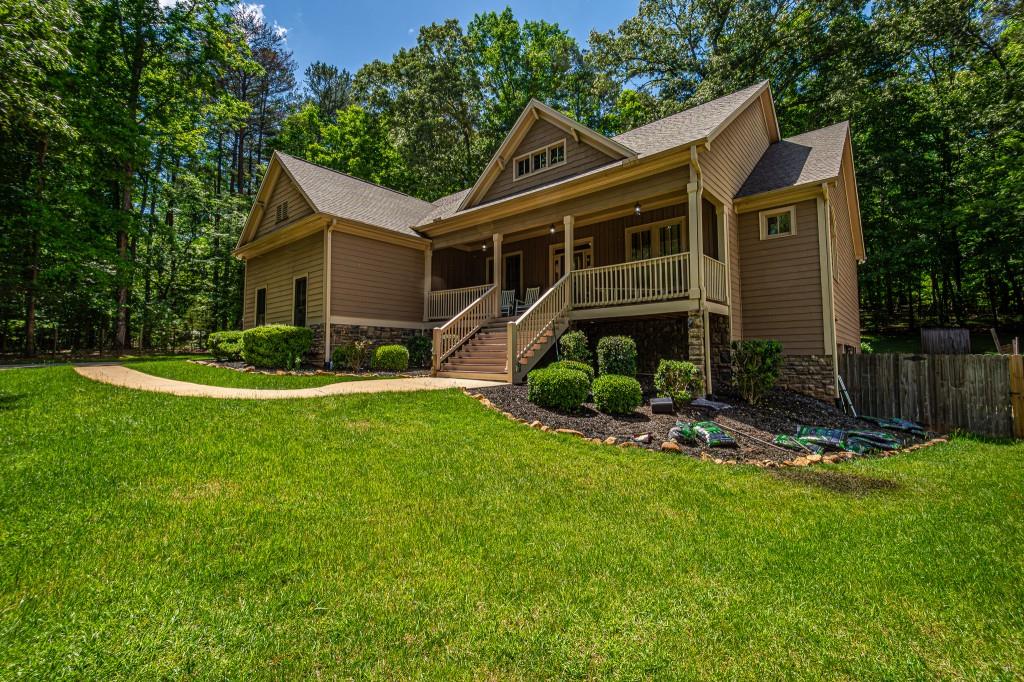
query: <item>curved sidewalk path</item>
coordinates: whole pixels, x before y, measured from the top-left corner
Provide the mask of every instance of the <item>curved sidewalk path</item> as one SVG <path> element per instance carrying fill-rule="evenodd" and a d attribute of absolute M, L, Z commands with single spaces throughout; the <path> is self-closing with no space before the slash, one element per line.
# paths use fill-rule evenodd
<path fill-rule="evenodd" d="M 392 379 L 339 382 L 323 386 L 298 389 L 255 389 L 220 387 L 173 380 L 150 375 L 118 364 L 92 364 L 75 366 L 75 371 L 80 375 L 92 380 L 125 388 L 190 397 L 201 397 L 227 399 L 281 399 L 312 398 L 338 395 L 389 392 L 402 392 L 459 388 L 477 388 L 499 385 L 498 382 L 430 377 L 416 377 Z"/>

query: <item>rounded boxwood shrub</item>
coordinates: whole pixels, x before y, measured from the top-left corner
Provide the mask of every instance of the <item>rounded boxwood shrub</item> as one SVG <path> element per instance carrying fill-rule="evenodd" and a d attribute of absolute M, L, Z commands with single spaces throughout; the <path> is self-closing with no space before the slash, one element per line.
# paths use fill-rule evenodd
<path fill-rule="evenodd" d="M 775 385 L 780 375 L 782 364 L 782 344 L 773 340 L 744 340 L 732 342 L 732 373 L 733 383 L 743 398 L 753 405 L 759 403 Z"/>
<path fill-rule="evenodd" d="M 592 366 L 587 363 L 570 360 L 560 360 L 549 365 L 548 368 L 560 368 L 573 370 L 582 372 L 587 375 L 588 383 L 592 383 L 595 377 L 595 372 Z"/>
<path fill-rule="evenodd" d="M 218 359 L 225 359 L 234 361 L 241 360 L 243 331 L 220 331 L 211 333 L 208 338 L 207 345 L 208 350 Z"/>
<path fill-rule="evenodd" d="M 409 352 L 409 361 L 411 366 L 422 368 L 431 366 L 432 358 L 432 339 L 427 336 L 418 335 L 410 337 L 404 344 Z"/>
<path fill-rule="evenodd" d="M 310 349 L 314 334 L 310 328 L 284 325 L 266 325 L 246 330 L 242 336 L 242 357 L 247 363 L 260 367 L 292 369 L 299 366 L 303 357 Z"/>
<path fill-rule="evenodd" d="M 606 336 L 599 340 L 597 350 L 599 374 L 603 375 L 607 374 L 629 376 L 635 376 L 637 371 L 637 351 L 635 341 L 629 336 Z"/>
<path fill-rule="evenodd" d="M 701 391 L 703 384 L 700 368 L 688 361 L 670 360 L 664 359 L 659 362 L 654 379 L 655 387 L 659 396 L 671 398 L 676 405 L 692 400 L 695 394 Z"/>
<path fill-rule="evenodd" d="M 408 350 L 405 346 L 396 344 L 391 345 L 382 345 L 375 349 L 371 363 L 371 368 L 375 370 L 398 372 L 408 370 L 410 354 Z"/>
<path fill-rule="evenodd" d="M 591 354 L 588 343 L 588 340 L 584 332 L 577 330 L 566 332 L 559 340 L 560 359 L 564 360 L 579 362 L 590 365 L 591 360 Z"/>
<path fill-rule="evenodd" d="M 590 384 L 585 373 L 578 370 L 556 367 L 531 370 L 527 377 L 528 389 L 528 400 L 538 406 L 565 411 L 575 411 L 586 401 L 590 392 Z"/>
<path fill-rule="evenodd" d="M 643 404 L 643 396 L 641 387 L 638 381 L 633 377 L 613 374 L 605 374 L 594 380 L 592 388 L 595 405 L 600 412 L 611 414 L 629 414 Z"/>

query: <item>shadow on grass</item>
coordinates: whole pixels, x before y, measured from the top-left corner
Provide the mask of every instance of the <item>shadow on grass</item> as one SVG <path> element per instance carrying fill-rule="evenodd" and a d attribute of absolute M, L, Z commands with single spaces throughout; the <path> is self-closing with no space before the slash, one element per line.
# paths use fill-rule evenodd
<path fill-rule="evenodd" d="M 771 475 L 780 480 L 837 493 L 858 496 L 876 493 L 896 493 L 903 490 L 903 485 L 890 480 L 851 474 L 830 469 L 801 469 L 789 469 L 773 470 Z"/>
<path fill-rule="evenodd" d="M 0 392 L 0 411 L 13 410 L 17 408 L 19 403 L 23 401 L 27 396 L 27 394 L 13 394 Z"/>

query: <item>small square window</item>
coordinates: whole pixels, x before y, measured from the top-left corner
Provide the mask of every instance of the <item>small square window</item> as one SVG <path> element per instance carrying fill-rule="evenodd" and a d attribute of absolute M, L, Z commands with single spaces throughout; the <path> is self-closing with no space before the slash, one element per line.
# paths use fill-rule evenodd
<path fill-rule="evenodd" d="M 565 161 L 565 150 L 564 145 L 560 144 L 549 148 L 549 165 L 556 165 Z"/>
<path fill-rule="evenodd" d="M 760 235 L 761 239 L 768 239 L 792 235 L 796 233 L 795 216 L 795 207 L 792 206 L 781 209 L 776 209 L 763 211 L 759 214 L 760 218 Z"/>
<path fill-rule="evenodd" d="M 530 173 L 530 161 L 529 157 L 525 157 L 517 160 L 516 165 L 516 176 L 519 177 L 526 175 Z"/>
<path fill-rule="evenodd" d="M 532 170 L 535 171 L 541 170 L 547 166 L 547 155 L 546 150 L 538 153 L 533 154 L 533 161 Z"/>
<path fill-rule="evenodd" d="M 767 217 L 767 236 L 776 236 L 791 233 L 791 228 L 790 217 L 788 213 Z"/>

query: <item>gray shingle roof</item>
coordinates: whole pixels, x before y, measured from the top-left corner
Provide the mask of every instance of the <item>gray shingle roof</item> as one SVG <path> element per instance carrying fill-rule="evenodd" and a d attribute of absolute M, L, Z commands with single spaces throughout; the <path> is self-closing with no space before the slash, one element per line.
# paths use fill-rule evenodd
<path fill-rule="evenodd" d="M 313 204 L 315 211 L 380 227 L 411 236 L 420 236 L 411 226 L 418 224 L 423 217 L 434 210 L 434 206 L 427 202 L 346 174 L 319 166 L 280 152 L 276 152 L 281 162 Z"/>
<path fill-rule="evenodd" d="M 843 122 L 788 138 L 769 146 L 737 194 L 741 197 L 804 184 L 829 180 L 839 176 L 845 142 L 849 129 L 849 122 Z"/>

